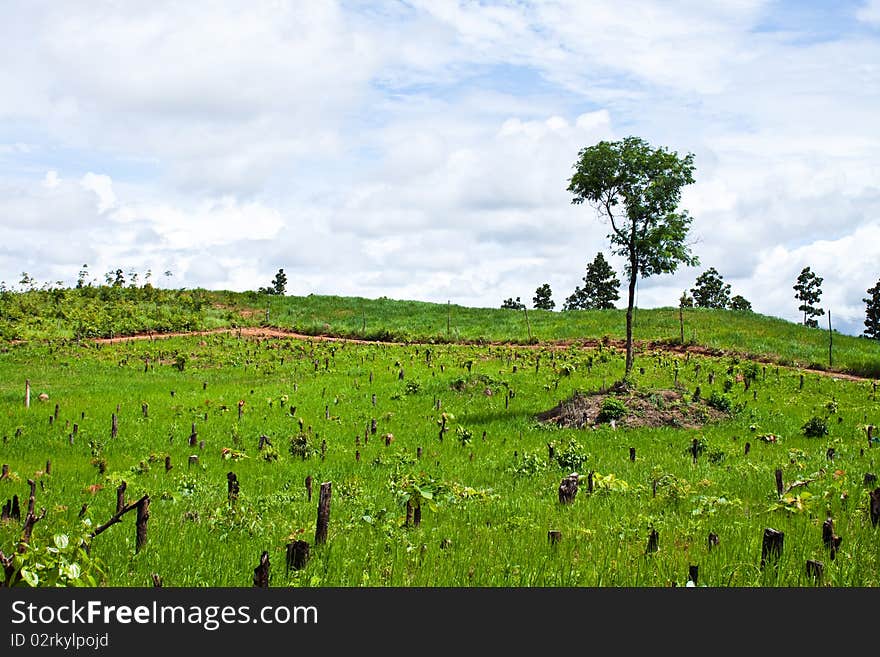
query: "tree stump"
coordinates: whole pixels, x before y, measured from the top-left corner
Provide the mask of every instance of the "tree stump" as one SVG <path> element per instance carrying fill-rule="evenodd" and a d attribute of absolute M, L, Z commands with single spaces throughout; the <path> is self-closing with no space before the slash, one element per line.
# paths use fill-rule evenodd
<path fill-rule="evenodd" d="M 127 487 L 127 483 L 123 480 L 117 488 L 116 492 L 117 494 L 116 509 L 116 513 L 120 513 L 125 506 L 125 492 Z"/>
<path fill-rule="evenodd" d="M 629 455 L 630 461 L 635 461 L 636 457 L 636 450 L 634 447 L 630 447 L 629 450 Z"/>
<path fill-rule="evenodd" d="M 310 556 L 310 547 L 309 543 L 303 540 L 297 540 L 288 544 L 286 548 L 286 563 L 287 573 L 291 570 L 301 570 L 305 568 L 308 563 Z"/>
<path fill-rule="evenodd" d="M 870 516 L 872 525 L 876 527 L 880 522 L 880 486 L 869 493 L 870 497 Z"/>
<path fill-rule="evenodd" d="M 3 464 L 2 465 L 2 469 L 0 469 L 0 480 L 7 479 L 9 476 L 9 465 L 5 463 Z"/>
<path fill-rule="evenodd" d="M 578 473 L 573 473 L 562 479 L 558 489 L 558 498 L 560 504 L 568 504 L 573 502 L 578 492 L 578 487 L 579 477 Z"/>
<path fill-rule="evenodd" d="M 562 537 L 562 532 L 558 530 L 548 530 L 548 542 L 552 545 L 557 545 L 561 541 Z"/>
<path fill-rule="evenodd" d="M 744 451 L 744 455 L 748 455 L 750 451 L 750 446 L 751 448 L 750 442 L 746 442 L 745 444 Z"/>
<path fill-rule="evenodd" d="M 151 579 L 153 583 L 153 587 L 156 588 L 161 588 L 163 585 L 161 577 L 156 573 L 152 573 L 151 575 Z"/>
<path fill-rule="evenodd" d="M 171 463 L 171 457 L 170 455 L 166 455 L 165 460 L 165 470 L 166 472 L 170 471 L 173 467 Z"/>
<path fill-rule="evenodd" d="M 118 417 L 115 413 L 111 415 L 111 439 L 115 439 L 118 434 Z"/>
<path fill-rule="evenodd" d="M 708 535 L 708 550 L 711 551 L 712 549 L 720 544 L 720 540 L 717 534 L 711 531 Z"/>
<path fill-rule="evenodd" d="M 147 543 L 147 524 L 150 516 L 149 511 L 150 500 L 149 496 L 144 496 L 137 506 L 136 515 L 136 553 L 140 551 Z"/>
<path fill-rule="evenodd" d="M 867 473 L 864 475 L 863 484 L 864 486 L 869 487 L 875 485 L 877 481 L 877 475 L 872 473 Z"/>
<path fill-rule="evenodd" d="M 268 588 L 269 584 L 269 574 L 270 568 L 269 555 L 268 551 L 263 551 L 260 558 L 259 565 L 253 569 L 253 586 L 260 588 Z"/>
<path fill-rule="evenodd" d="M 415 506 L 413 513 L 413 526 L 418 527 L 420 526 L 422 510 L 420 503 L 419 505 Z"/>
<path fill-rule="evenodd" d="M 692 441 L 691 449 L 692 459 L 693 464 L 697 463 L 699 451 L 699 440 L 695 438 Z"/>
<path fill-rule="evenodd" d="M 655 528 L 651 528 L 645 552 L 646 554 L 655 552 L 659 550 L 659 535 Z"/>
<path fill-rule="evenodd" d="M 188 458 L 188 467 L 190 467 L 193 465 L 198 465 L 199 461 L 199 459 L 198 455 L 190 455 Z"/>
<path fill-rule="evenodd" d="M 237 501 L 239 493 L 239 483 L 236 474 L 233 472 L 227 472 L 227 479 L 228 489 L 227 493 L 228 501 L 233 504 Z"/>
<path fill-rule="evenodd" d="M 829 517 L 824 521 L 822 531 L 822 536 L 824 547 L 830 551 L 830 559 L 834 560 L 838 549 L 842 541 L 841 537 L 834 534 L 833 527 L 833 520 Z"/>
<path fill-rule="evenodd" d="M 309 474 L 305 479 L 305 486 L 307 494 L 307 498 L 310 503 L 312 499 L 312 478 Z"/>
<path fill-rule="evenodd" d="M 320 485 L 315 538 L 315 545 L 324 544 L 327 539 L 330 513 L 331 495 L 331 482 L 325 482 Z"/>
<path fill-rule="evenodd" d="M 784 541 L 784 533 L 772 528 L 766 528 L 763 535 L 761 561 L 760 566 L 762 570 L 771 561 L 775 564 L 782 554 Z"/>
<path fill-rule="evenodd" d="M 692 582 L 696 586 L 698 583 L 698 572 L 699 570 L 698 565 L 689 565 L 689 569 L 688 580 Z"/>
<path fill-rule="evenodd" d="M 775 477 L 777 493 L 780 498 L 783 494 L 784 489 L 783 478 L 783 473 L 781 469 L 775 469 Z"/>
<path fill-rule="evenodd" d="M 817 583 L 821 583 L 824 570 L 824 565 L 822 562 L 814 560 L 806 560 L 806 575 L 816 580 Z"/>
<path fill-rule="evenodd" d="M 405 527 L 409 527 L 413 524 L 414 508 L 411 498 L 406 503 L 406 507 L 405 509 L 406 513 L 405 518 Z"/>

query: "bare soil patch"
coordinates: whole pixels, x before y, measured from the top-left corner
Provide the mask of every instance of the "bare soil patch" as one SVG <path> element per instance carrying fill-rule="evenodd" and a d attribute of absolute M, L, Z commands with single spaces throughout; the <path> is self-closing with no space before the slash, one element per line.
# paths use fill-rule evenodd
<path fill-rule="evenodd" d="M 678 390 L 663 389 L 651 391 L 593 392 L 577 392 L 570 398 L 561 402 L 553 408 L 538 415 L 537 419 L 542 422 L 553 423 L 561 427 L 586 428 L 608 423 L 623 428 L 658 427 L 699 428 L 705 424 L 727 418 L 727 414 L 711 407 L 701 400 L 693 401 L 687 398 Z M 604 418 L 602 413 L 606 398 L 624 403 L 626 414 L 615 420 Z"/>

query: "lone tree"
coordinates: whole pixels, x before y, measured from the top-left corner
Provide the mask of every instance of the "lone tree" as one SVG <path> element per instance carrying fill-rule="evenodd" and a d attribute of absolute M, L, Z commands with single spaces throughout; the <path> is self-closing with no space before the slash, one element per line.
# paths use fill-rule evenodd
<path fill-rule="evenodd" d="M 628 137 L 616 142 L 603 141 L 580 151 L 567 190 L 573 194 L 572 204 L 590 203 L 600 215 L 610 222 L 611 230 L 608 236 L 614 253 L 626 258 L 625 272 L 628 277 L 628 296 L 626 318 L 626 355 L 624 381 L 629 381 L 633 366 L 633 314 L 636 286 L 639 277 L 646 278 L 656 274 L 675 272 L 679 264 L 696 265 L 699 259 L 692 255 L 685 241 L 692 219 L 686 210 L 678 211 L 682 187 L 693 182 L 693 153 L 682 157 L 664 148 L 655 148 L 639 137 Z"/>
<path fill-rule="evenodd" d="M 555 307 L 555 303 L 552 299 L 552 292 L 549 283 L 545 283 L 536 289 L 535 296 L 533 297 L 534 309 L 547 310 L 552 311 Z"/>
<path fill-rule="evenodd" d="M 615 308 L 614 302 L 619 299 L 619 288 L 620 282 L 611 266 L 600 252 L 596 256 L 592 262 L 587 265 L 586 274 L 583 279 L 584 287 L 577 286 L 573 294 L 566 299 L 563 310 L 595 309 L 611 309 Z"/>
<path fill-rule="evenodd" d="M 751 312 L 752 308 L 751 303 L 741 295 L 736 295 L 730 299 L 729 309 L 736 311 L 744 311 Z"/>
<path fill-rule="evenodd" d="M 807 266 L 801 271 L 793 288 L 796 292 L 795 298 L 802 302 L 798 309 L 804 313 L 804 325 L 810 327 L 818 327 L 818 322 L 814 317 L 823 316 L 825 311 L 817 306 L 822 293 L 821 286 L 823 278 L 818 276 Z"/>
<path fill-rule="evenodd" d="M 691 290 L 696 307 L 722 309 L 727 308 L 730 302 L 730 284 L 724 283 L 722 277 L 713 266 L 701 274 L 696 280 L 695 285 Z"/>
<path fill-rule="evenodd" d="M 287 278 L 282 267 L 280 268 L 273 279 L 272 284 L 268 287 L 263 287 L 259 288 L 259 293 L 284 296 L 286 289 Z"/>
<path fill-rule="evenodd" d="M 502 309 L 506 309 L 521 310 L 525 309 L 525 304 L 522 303 L 520 297 L 516 297 L 515 301 L 511 298 L 505 299 L 501 306 Z"/>
<path fill-rule="evenodd" d="M 866 304 L 866 318 L 864 323 L 866 328 L 863 336 L 880 341 L 880 279 L 877 283 L 874 287 L 867 289 L 868 297 L 863 299 Z"/>

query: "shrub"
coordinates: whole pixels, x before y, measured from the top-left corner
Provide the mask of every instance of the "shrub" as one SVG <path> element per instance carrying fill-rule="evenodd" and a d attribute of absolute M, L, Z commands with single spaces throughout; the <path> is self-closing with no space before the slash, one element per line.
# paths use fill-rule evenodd
<path fill-rule="evenodd" d="M 560 468 L 570 471 L 579 471 L 589 458 L 589 454 L 585 452 L 579 443 L 573 439 L 569 439 L 567 443 L 559 449 L 554 450 L 554 457 Z"/>
<path fill-rule="evenodd" d="M 601 409 L 597 417 L 598 422 L 604 422 L 612 420 L 617 420 L 625 416 L 628 412 L 626 405 L 618 399 L 613 397 L 606 397 L 603 401 Z"/>
<path fill-rule="evenodd" d="M 802 425 L 802 431 L 806 437 L 821 437 L 828 434 L 827 420 L 825 418 L 817 416 L 813 416 Z"/>
<path fill-rule="evenodd" d="M 710 407 L 723 412 L 730 412 L 732 408 L 732 401 L 727 395 L 716 392 L 718 391 L 713 391 L 706 402 Z"/>

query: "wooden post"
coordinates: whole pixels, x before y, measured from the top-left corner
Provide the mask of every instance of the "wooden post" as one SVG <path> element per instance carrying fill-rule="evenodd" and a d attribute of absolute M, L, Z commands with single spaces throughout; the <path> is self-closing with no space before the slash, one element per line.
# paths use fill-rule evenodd
<path fill-rule="evenodd" d="M 45 474 L 50 475 L 51 475 L 51 464 L 52 466 L 51 460 L 47 460 L 46 462 L 45 469 Z"/>
<path fill-rule="evenodd" d="M 645 552 L 646 554 L 658 551 L 659 547 L 659 535 L 655 528 L 652 527 L 649 536 Z"/>
<path fill-rule="evenodd" d="M 114 413 L 111 417 L 111 439 L 115 439 L 118 434 L 118 416 Z"/>
<path fill-rule="evenodd" d="M 193 422 L 191 426 L 191 433 L 189 437 L 189 446 L 195 446 L 198 442 L 198 436 L 195 423 Z"/>
<path fill-rule="evenodd" d="M 116 512 L 117 514 L 121 512 L 125 506 L 125 492 L 127 487 L 127 483 L 123 480 L 117 488 L 117 493 Z"/>
<path fill-rule="evenodd" d="M 630 447 L 629 450 L 629 455 L 630 461 L 635 461 L 636 457 L 636 450 L 634 447 Z"/>
<path fill-rule="evenodd" d="M 554 457 L 555 452 L 554 447 L 552 443 L 548 443 L 547 445 L 548 449 L 548 460 L 551 461 L 555 458 Z"/>
<path fill-rule="evenodd" d="M 594 484 L 594 471 L 588 471 L 587 483 L 588 485 L 587 489 L 589 494 L 593 494 Z"/>
<path fill-rule="evenodd" d="M 448 300 L 447 305 L 447 337 L 450 338 L 451 328 L 451 302 L 452 301 Z"/>
<path fill-rule="evenodd" d="M 780 498 L 783 494 L 784 489 L 783 478 L 783 474 L 782 470 L 777 468 L 775 471 L 775 477 L 777 493 Z"/>
<path fill-rule="evenodd" d="M 578 483 L 579 477 L 577 473 L 573 473 L 562 479 L 558 489 L 558 498 L 560 504 L 568 504 L 573 502 L 578 492 Z"/>
<path fill-rule="evenodd" d="M 804 383 L 804 374 L 802 373 L 800 374 L 799 385 L 799 389 L 803 389 Z"/>
<path fill-rule="evenodd" d="M 146 544 L 147 540 L 147 523 L 150 517 L 149 510 L 150 500 L 149 496 L 144 496 L 137 506 L 136 517 L 136 553 L 140 551 Z"/>
<path fill-rule="evenodd" d="M 263 551 L 260 558 L 259 565 L 253 569 L 253 586 L 260 588 L 268 588 L 269 584 L 269 578 L 270 564 L 268 551 Z"/>
<path fill-rule="evenodd" d="M 806 560 L 806 572 L 807 576 L 814 578 L 817 583 L 821 583 L 824 570 L 824 565 L 822 562 L 814 560 Z"/>
<path fill-rule="evenodd" d="M 286 561 L 287 573 L 291 570 L 301 570 L 305 568 L 310 558 L 310 547 L 309 543 L 303 540 L 297 540 L 288 544 L 286 550 Z"/>
<path fill-rule="evenodd" d="M 56 403 L 54 409 L 53 417 L 55 421 L 56 420 L 58 419 L 59 411 L 59 404 Z"/>
<path fill-rule="evenodd" d="M 418 447 L 417 448 L 417 458 L 420 459 L 421 459 L 422 455 L 422 447 L 420 446 Z"/>
<path fill-rule="evenodd" d="M 683 308 L 681 304 L 679 307 L 680 335 L 680 344 L 684 345 L 684 336 L 683 313 Z"/>
<path fill-rule="evenodd" d="M 30 407 L 30 384 L 29 380 L 26 380 L 25 391 L 25 407 L 28 408 Z"/>
<path fill-rule="evenodd" d="M 769 561 L 777 562 L 782 553 L 784 540 L 784 533 L 772 528 L 766 528 L 763 535 L 761 561 L 760 566 L 762 570 Z"/>
<path fill-rule="evenodd" d="M 698 459 L 699 443 L 698 439 L 694 438 L 692 441 L 691 451 L 693 464 L 696 465 Z"/>
<path fill-rule="evenodd" d="M 531 344 L 532 339 L 532 335 L 530 325 L 526 308 L 524 306 L 523 310 L 525 315 L 526 325 L 527 323 L 528 339 Z"/>
<path fill-rule="evenodd" d="M 330 512 L 331 494 L 331 482 L 323 482 L 320 487 L 315 538 L 315 544 L 318 545 L 325 543 L 327 539 Z"/>
<path fill-rule="evenodd" d="M 312 499 L 312 476 L 308 475 L 305 479 L 305 486 L 307 494 L 307 498 L 310 503 Z"/>

